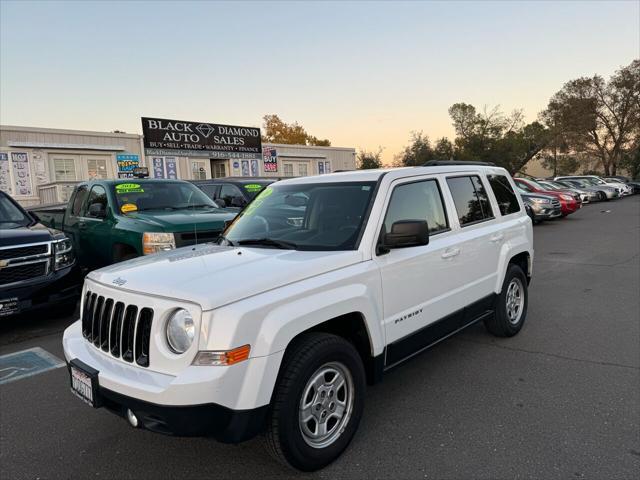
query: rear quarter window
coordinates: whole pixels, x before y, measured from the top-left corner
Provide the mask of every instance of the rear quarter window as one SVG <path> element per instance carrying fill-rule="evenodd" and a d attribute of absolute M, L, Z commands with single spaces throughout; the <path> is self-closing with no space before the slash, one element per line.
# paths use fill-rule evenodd
<path fill-rule="evenodd" d="M 488 178 L 490 186 L 496 198 L 501 215 L 508 215 L 520 211 L 520 206 L 516 195 L 507 177 L 503 175 L 489 175 Z"/>

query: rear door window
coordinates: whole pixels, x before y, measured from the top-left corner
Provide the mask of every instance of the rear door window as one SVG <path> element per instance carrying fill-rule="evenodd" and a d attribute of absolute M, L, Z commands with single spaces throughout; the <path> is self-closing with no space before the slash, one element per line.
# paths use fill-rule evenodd
<path fill-rule="evenodd" d="M 486 191 L 478 175 L 469 176 L 453 177 L 447 178 L 447 182 L 455 204 L 458 217 L 461 226 L 465 226 L 487 220 L 493 218 L 493 214 Z"/>
<path fill-rule="evenodd" d="M 489 175 L 488 177 L 489 183 L 497 201 L 499 209 L 502 215 L 508 215 L 520 211 L 520 207 L 515 193 L 507 177 L 503 175 Z"/>
<path fill-rule="evenodd" d="M 88 191 L 86 185 L 81 185 L 77 190 L 74 198 L 72 207 L 71 211 L 71 215 L 76 217 L 80 215 L 83 205 L 87 196 Z"/>

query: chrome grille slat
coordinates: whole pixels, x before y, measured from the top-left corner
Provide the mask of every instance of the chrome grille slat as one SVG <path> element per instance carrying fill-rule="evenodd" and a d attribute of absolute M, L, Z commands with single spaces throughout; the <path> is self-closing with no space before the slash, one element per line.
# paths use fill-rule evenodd
<path fill-rule="evenodd" d="M 128 362 L 133 362 L 134 356 L 134 346 L 135 326 L 137 319 L 137 315 L 138 311 L 137 307 L 133 305 L 129 305 L 126 310 L 123 325 L 122 352 L 122 359 Z"/>
<path fill-rule="evenodd" d="M 104 351 L 108 351 L 109 347 L 109 330 L 112 319 L 113 307 L 114 300 L 109 298 L 105 301 L 103 311 L 102 318 L 100 326 L 100 335 L 99 342 L 100 348 Z"/>
<path fill-rule="evenodd" d="M 110 352 L 114 357 L 119 358 L 121 353 L 122 324 L 124 312 L 124 304 L 121 302 L 117 302 L 114 307 L 114 311 L 110 328 Z"/>
<path fill-rule="evenodd" d="M 92 335 L 91 340 L 97 347 L 99 344 L 99 338 L 101 318 L 102 316 L 104 304 L 104 297 L 100 295 L 97 299 L 95 308 L 94 310 L 92 328 Z"/>
<path fill-rule="evenodd" d="M 88 291 L 85 294 L 81 322 L 83 335 L 87 341 L 104 352 L 116 358 L 145 367 L 149 367 L 149 347 L 154 313 L 152 309 L 125 303 Z"/>

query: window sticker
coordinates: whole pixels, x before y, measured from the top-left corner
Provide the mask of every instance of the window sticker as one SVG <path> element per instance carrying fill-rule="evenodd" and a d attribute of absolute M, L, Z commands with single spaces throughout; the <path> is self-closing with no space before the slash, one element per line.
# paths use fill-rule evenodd
<path fill-rule="evenodd" d="M 124 183 L 115 185 L 116 194 L 135 193 L 144 193 L 144 189 L 142 188 L 140 184 L 132 183 Z"/>
<path fill-rule="evenodd" d="M 256 192 L 262 189 L 262 185 L 258 184 L 248 184 L 244 185 L 244 187 L 248 192 Z"/>
<path fill-rule="evenodd" d="M 126 203 L 121 206 L 121 211 L 122 213 L 126 213 L 134 211 L 137 211 L 138 209 L 136 205 L 131 203 Z"/>

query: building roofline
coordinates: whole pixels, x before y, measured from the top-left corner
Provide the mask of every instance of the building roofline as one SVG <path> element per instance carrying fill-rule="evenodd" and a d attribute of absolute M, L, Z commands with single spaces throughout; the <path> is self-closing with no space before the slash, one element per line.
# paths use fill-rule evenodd
<path fill-rule="evenodd" d="M 281 144 L 277 143 L 263 142 L 262 144 L 263 146 L 286 147 L 297 148 L 301 147 L 304 148 L 311 148 L 327 150 L 342 150 L 351 151 L 355 152 L 356 149 L 352 147 L 346 147 L 324 146 L 305 145 L 297 144 Z"/>
<path fill-rule="evenodd" d="M 20 132 L 43 133 L 59 134 L 80 135 L 84 134 L 85 135 L 122 138 L 141 139 L 142 135 L 139 134 L 127 133 L 102 132 L 82 130 L 62 129 L 43 127 L 20 126 L 10 125 L 0 125 L 0 131 L 16 131 Z"/>

